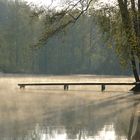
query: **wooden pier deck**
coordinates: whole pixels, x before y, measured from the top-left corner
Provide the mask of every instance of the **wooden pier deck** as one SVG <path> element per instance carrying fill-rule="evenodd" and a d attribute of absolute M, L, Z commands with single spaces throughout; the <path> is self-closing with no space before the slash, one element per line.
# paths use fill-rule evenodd
<path fill-rule="evenodd" d="M 98 83 L 100 82 L 96 83 L 75 83 L 66 82 L 62 83 L 22 83 L 17 85 L 21 88 L 19 89 L 23 89 L 27 86 L 56 86 L 60 85 L 64 86 L 64 90 L 69 90 L 69 86 L 74 85 L 84 85 L 82 86 L 87 85 L 100 85 L 101 87 L 101 91 L 104 91 L 106 87 L 106 86 L 111 85 L 121 85 L 119 86 L 123 85 L 127 86 L 125 85 L 136 85 L 140 84 L 140 83 L 135 83 L 137 82 L 131 83 L 110 83 L 108 82 L 104 83 L 106 82 L 102 82 Z"/>

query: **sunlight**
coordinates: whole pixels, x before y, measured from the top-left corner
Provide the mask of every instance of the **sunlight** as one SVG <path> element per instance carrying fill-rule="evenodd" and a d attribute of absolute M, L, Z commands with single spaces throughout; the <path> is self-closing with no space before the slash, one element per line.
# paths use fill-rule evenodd
<path fill-rule="evenodd" d="M 104 127 L 99 133 L 94 140 L 102 140 L 100 139 L 107 140 L 116 140 L 116 136 L 114 126 L 112 125 L 105 125 Z"/>
<path fill-rule="evenodd" d="M 115 129 L 113 124 L 109 124 L 111 125 L 105 125 L 102 129 L 102 130 L 98 132 L 96 136 L 85 136 L 84 134 L 84 137 L 81 133 L 81 137 L 80 140 L 85 140 L 86 137 L 86 140 L 117 140 L 118 138 L 116 134 Z M 66 131 L 63 130 L 62 132 L 64 133 L 60 133 L 56 130 L 54 130 L 53 134 L 52 132 L 53 136 L 52 136 L 49 134 L 42 134 L 42 136 L 41 140 L 47 140 L 45 139 L 54 140 L 68 140 L 69 138 L 67 136 Z M 127 140 L 127 139 L 123 137 L 119 137 L 120 140 Z M 78 140 L 79 138 L 78 134 L 76 137 L 78 138 L 74 139 L 72 140 Z"/>

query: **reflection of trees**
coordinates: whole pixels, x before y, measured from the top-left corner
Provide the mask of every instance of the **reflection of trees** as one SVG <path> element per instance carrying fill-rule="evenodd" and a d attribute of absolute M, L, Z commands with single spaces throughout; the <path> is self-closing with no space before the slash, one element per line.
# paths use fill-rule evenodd
<path fill-rule="evenodd" d="M 138 121 L 135 133 L 132 138 L 132 140 L 139 140 L 140 138 L 140 115 L 138 118 Z"/>
<path fill-rule="evenodd" d="M 135 114 L 136 107 L 138 102 L 133 100 L 127 100 L 127 96 L 115 96 L 117 97 L 108 98 L 107 100 L 103 100 L 95 103 L 91 102 L 91 104 L 87 105 L 71 107 L 72 108 L 64 108 L 63 110 L 59 110 L 43 120 L 39 125 L 30 127 L 31 132 L 28 130 L 23 133 L 19 133 L 18 129 L 24 125 L 20 125 L 16 127 L 15 128 L 15 133 L 11 134 L 11 137 L 16 139 L 14 140 L 21 140 L 19 139 L 26 140 L 30 139 L 33 140 L 40 140 L 42 134 L 46 134 L 48 136 L 53 138 L 56 134 L 62 134 L 66 133 L 68 139 L 76 139 L 80 140 L 83 138 L 87 139 L 85 138 L 92 136 L 94 136 L 100 131 L 105 127 L 103 126 L 113 124 L 114 126 L 115 131 L 118 136 L 126 136 L 127 138 L 128 132 L 131 133 L 131 130 L 133 119 L 136 113 Z M 140 117 L 138 117 L 138 121 L 137 128 L 134 135 L 132 140 L 139 140 L 140 132 L 139 134 L 140 128 Z M 130 129 L 128 129 L 129 127 L 129 123 L 130 125 Z M 63 126 L 60 129 L 59 126 Z M 132 118 L 131 116 L 132 113 Z M 131 117 L 131 122 L 130 120 Z M 57 127 L 52 127 L 55 126 Z"/>
<path fill-rule="evenodd" d="M 138 109 L 138 105 L 140 104 L 138 100 L 135 104 L 134 102 L 134 106 L 130 121 L 129 131 L 128 136 L 128 140 L 139 140 L 140 138 L 140 115 L 137 113 L 139 113 Z M 137 121 L 136 128 L 134 131 L 135 123 L 135 118 L 137 118 Z"/>
<path fill-rule="evenodd" d="M 118 97 L 112 98 L 105 101 L 102 101 L 96 104 L 92 103 L 91 104 L 91 105 L 80 107 L 82 106 L 77 106 L 73 108 L 67 109 L 69 108 L 64 108 L 66 109 L 59 111 L 61 112 L 56 112 L 55 116 L 53 116 L 49 122 L 49 124 L 46 120 L 45 123 L 46 124 L 50 126 L 53 124 L 54 125 L 56 124 L 60 126 L 64 126 L 66 130 L 68 140 L 69 139 L 78 139 L 85 138 L 89 136 L 93 136 L 97 134 L 106 124 L 114 124 L 115 130 L 117 134 L 118 135 L 123 136 L 127 136 L 128 133 L 129 123 L 131 112 L 135 108 L 133 104 L 133 100 L 131 101 L 126 100 L 124 99 L 128 97 L 120 96 Z M 50 136 L 56 130 L 52 128 L 53 129 L 48 132 Z M 58 122 L 57 118 L 58 119 L 60 120 Z"/>
<path fill-rule="evenodd" d="M 133 105 L 133 100 L 129 100 L 129 101 L 125 98 L 129 97 L 120 96 L 120 97 L 111 98 L 105 101 L 102 101 L 96 104 L 94 104 L 94 103 L 85 107 L 77 107 L 69 109 L 65 109 L 61 111 L 61 118 L 59 123 L 63 126 L 65 127 L 68 139 L 79 139 L 83 138 L 87 136 L 93 136 L 97 134 L 106 124 L 114 124 L 115 130 L 117 134 L 118 135 L 123 136 L 127 136 L 128 133 L 129 123 L 130 116 L 134 106 Z M 49 125 L 51 126 L 51 121 Z M 52 122 L 53 124 L 55 123 L 53 122 Z"/>

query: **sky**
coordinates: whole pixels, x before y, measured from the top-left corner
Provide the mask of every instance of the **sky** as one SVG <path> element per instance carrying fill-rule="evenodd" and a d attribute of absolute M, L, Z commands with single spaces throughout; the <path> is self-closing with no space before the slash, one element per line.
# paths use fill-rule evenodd
<path fill-rule="evenodd" d="M 47 6 L 51 4 L 52 2 L 52 0 L 23 0 L 26 1 L 29 3 L 30 3 L 40 6 Z M 62 0 L 53 0 L 54 2 L 53 1 L 53 6 L 59 6 L 60 5 L 60 1 Z M 112 3 L 116 0 L 98 0 L 104 3 L 108 3 L 106 4 L 111 3 Z"/>
<path fill-rule="evenodd" d="M 52 0 L 25 0 L 23 1 L 27 1 L 29 3 L 36 4 L 34 5 L 43 6 L 41 5 L 45 6 L 43 5 L 48 6 L 52 3 Z M 53 4 L 55 6 L 59 5 L 60 1 L 61 0 L 53 0 L 54 1 Z"/>

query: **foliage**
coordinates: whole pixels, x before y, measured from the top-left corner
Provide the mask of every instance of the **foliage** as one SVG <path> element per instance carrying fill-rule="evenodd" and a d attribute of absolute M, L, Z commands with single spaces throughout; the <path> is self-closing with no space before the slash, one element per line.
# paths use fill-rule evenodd
<path fill-rule="evenodd" d="M 29 6 L 25 3 L 17 1 L 16 2 L 8 1 L 0 1 L 0 29 L 1 33 L 0 38 L 1 43 L 0 48 L 0 70 L 3 72 L 37 73 L 58 74 L 97 74 L 130 74 L 129 68 L 127 71 L 122 71 L 119 64 L 118 60 L 115 54 L 115 44 L 110 48 L 107 47 L 108 43 L 107 39 L 109 35 L 108 31 L 109 27 L 100 25 L 99 23 L 108 23 L 109 19 L 100 15 L 90 15 L 90 16 L 85 13 L 80 16 L 75 24 L 70 24 L 64 28 L 62 26 L 62 32 L 59 32 L 59 28 L 62 23 L 68 23 L 66 22 L 73 18 L 69 15 L 63 13 L 63 11 L 56 13 L 49 12 L 44 14 L 40 10 L 41 16 L 37 10 Z M 43 46 L 45 47 L 35 48 L 34 45 L 37 44 L 39 38 L 45 40 L 41 40 L 39 46 Z M 79 16 L 80 11 L 74 10 L 71 14 L 75 13 L 75 17 Z M 43 39 L 44 33 L 50 39 L 46 42 L 46 36 Z M 54 30 L 55 35 L 50 33 Z M 104 20 L 100 22 L 100 20 L 104 18 Z M 102 16 L 103 18 L 99 18 Z"/>
<path fill-rule="evenodd" d="M 37 23 L 32 24 L 30 16 L 32 12 L 31 8 L 24 3 L 22 3 L 18 1 L 13 2 L 11 1 L 0 1 L 0 27 L 1 32 L 0 41 L 1 39 L 0 64 L 1 70 L 5 72 L 19 72 L 17 71 L 24 72 L 28 71 L 33 68 L 32 67 L 32 58 L 34 54 L 29 46 L 33 44 L 36 39 L 38 35 L 36 34 L 40 33 L 37 30 L 40 28 Z M 36 31 L 35 30 L 36 27 Z"/>

